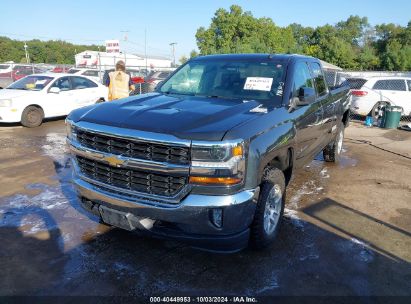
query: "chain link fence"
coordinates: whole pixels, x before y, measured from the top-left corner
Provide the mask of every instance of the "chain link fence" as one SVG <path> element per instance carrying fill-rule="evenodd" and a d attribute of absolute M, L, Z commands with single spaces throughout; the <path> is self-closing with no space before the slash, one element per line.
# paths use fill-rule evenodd
<path fill-rule="evenodd" d="M 40 63 L 42 64 L 26 64 L 4 63 L 0 63 L 0 89 L 6 88 L 8 86 L 12 83 L 26 76 L 39 73 L 53 72 L 54 73 L 67 73 L 71 74 L 82 75 L 93 78 L 98 81 L 104 84 L 108 77 L 108 73 L 114 71 L 115 61 L 113 59 L 111 64 L 100 64 L 88 66 L 84 65 L 50 64 Z M 134 95 L 152 92 L 158 83 L 168 77 L 175 68 L 171 68 L 170 66 L 153 66 L 137 65 L 129 64 L 133 62 L 129 60 L 128 65 L 126 62 L 126 71 L 130 76 L 133 83 L 136 89 L 130 94 Z"/>
<path fill-rule="evenodd" d="M 27 64 L 5 63 L 0 63 L 0 88 L 5 88 L 12 83 L 26 76 L 33 74 L 49 72 L 61 73 L 68 72 L 74 65 L 58 64 L 48 64 L 44 63 L 32 64 Z"/>
<path fill-rule="evenodd" d="M 400 106 L 402 110 L 400 124 L 406 124 L 411 123 L 411 72 L 363 71 L 346 71 L 334 69 L 324 69 L 327 82 L 330 88 L 337 87 L 344 83 L 349 85 L 351 90 L 351 120 L 364 121 L 368 115 L 372 117 L 375 123 L 383 116 L 385 106 Z M 114 70 L 115 64 L 119 58 L 99 58 L 90 65 L 83 65 L 49 64 L 45 63 L 35 64 L 24 64 L 0 63 L 0 88 L 4 88 L 13 82 L 31 74 L 48 72 L 61 73 L 70 73 L 92 77 L 104 84 L 108 77 L 108 73 Z M 130 58 L 126 59 L 126 69 L 136 88 L 130 95 L 137 95 L 153 91 L 156 86 L 170 75 L 176 69 L 161 58 L 153 58 L 148 62 Z"/>
<path fill-rule="evenodd" d="M 376 71 L 367 72 L 353 71 L 341 71 L 325 70 L 325 76 L 330 87 L 335 87 L 344 83 L 349 85 L 351 90 L 351 120 L 364 121 L 367 116 L 371 116 L 376 124 L 378 124 L 387 106 L 397 106 L 401 107 L 401 117 L 400 124 L 407 124 L 411 122 L 411 72 L 398 72 Z"/>

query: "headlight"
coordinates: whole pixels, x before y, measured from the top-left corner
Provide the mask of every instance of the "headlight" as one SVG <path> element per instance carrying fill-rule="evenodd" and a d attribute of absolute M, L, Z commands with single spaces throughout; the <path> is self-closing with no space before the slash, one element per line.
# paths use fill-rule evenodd
<path fill-rule="evenodd" d="M 66 131 L 68 139 L 72 140 L 72 139 L 76 138 L 75 127 L 74 129 L 73 122 L 71 120 L 67 119 L 65 121 L 66 127 Z"/>
<path fill-rule="evenodd" d="M 12 100 L 8 99 L 2 99 L 4 100 L 0 100 L 0 107 L 11 107 L 12 105 Z"/>
<path fill-rule="evenodd" d="M 209 142 L 193 142 L 191 152 L 191 164 L 190 183 L 206 185 L 221 185 L 226 186 L 239 184 L 243 181 L 245 166 L 245 144 L 241 141 L 225 141 L 217 143 Z"/>

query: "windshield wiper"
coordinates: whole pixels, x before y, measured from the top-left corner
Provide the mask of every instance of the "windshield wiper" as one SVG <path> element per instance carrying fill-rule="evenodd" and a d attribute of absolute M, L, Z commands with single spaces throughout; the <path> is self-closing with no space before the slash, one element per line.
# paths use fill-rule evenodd
<path fill-rule="evenodd" d="M 168 91 L 164 92 L 161 92 L 168 95 L 171 94 L 182 95 L 191 96 L 195 96 L 195 94 L 193 93 L 185 93 L 177 92 Z"/>

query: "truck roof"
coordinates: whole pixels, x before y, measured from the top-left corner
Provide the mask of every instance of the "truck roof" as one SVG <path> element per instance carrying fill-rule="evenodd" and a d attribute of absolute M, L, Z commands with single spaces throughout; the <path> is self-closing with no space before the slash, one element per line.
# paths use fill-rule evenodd
<path fill-rule="evenodd" d="M 300 58 L 315 59 L 314 57 L 306 56 L 295 54 L 219 54 L 215 55 L 211 55 L 199 56 L 193 60 L 200 61 L 213 59 L 222 60 L 262 60 L 283 61 L 287 62 L 293 59 Z"/>

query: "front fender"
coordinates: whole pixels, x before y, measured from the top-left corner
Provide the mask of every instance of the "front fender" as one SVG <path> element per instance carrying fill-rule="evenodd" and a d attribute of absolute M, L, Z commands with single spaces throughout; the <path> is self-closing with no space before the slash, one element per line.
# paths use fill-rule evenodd
<path fill-rule="evenodd" d="M 288 163 L 289 149 L 294 146 L 296 132 L 293 123 L 290 121 L 276 126 L 256 136 L 250 140 L 249 151 L 247 165 L 245 187 L 247 188 L 255 188 L 260 184 L 264 169 L 268 165 L 274 160 L 277 159 L 280 167 L 284 167 L 285 163 Z M 287 168 L 280 168 L 279 169 L 284 170 Z"/>

